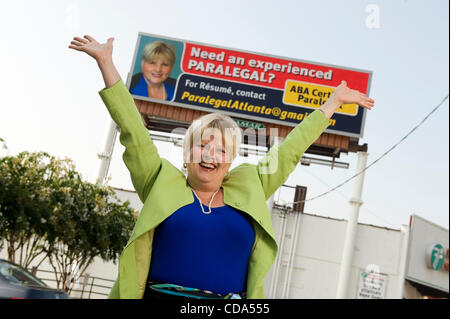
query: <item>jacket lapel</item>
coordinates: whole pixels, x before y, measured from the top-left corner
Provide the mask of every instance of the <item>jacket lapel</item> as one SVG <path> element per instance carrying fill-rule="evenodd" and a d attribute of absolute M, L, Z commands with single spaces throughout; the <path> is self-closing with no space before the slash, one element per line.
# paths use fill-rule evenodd
<path fill-rule="evenodd" d="M 271 219 L 260 181 L 257 174 L 254 165 L 242 164 L 231 171 L 229 178 L 225 179 L 223 183 L 224 195 L 224 203 L 246 213 L 252 217 L 256 223 L 260 225 L 271 238 L 275 242 L 276 242 Z"/>
<path fill-rule="evenodd" d="M 145 202 L 135 226 L 127 246 L 133 242 L 138 237 L 152 229 L 153 229 L 177 210 L 182 207 L 192 203 L 194 198 L 190 189 L 187 184 L 186 179 L 182 173 L 167 161 L 163 158 L 161 171 L 158 178 L 153 187 L 161 190 L 157 192 L 150 192 Z"/>

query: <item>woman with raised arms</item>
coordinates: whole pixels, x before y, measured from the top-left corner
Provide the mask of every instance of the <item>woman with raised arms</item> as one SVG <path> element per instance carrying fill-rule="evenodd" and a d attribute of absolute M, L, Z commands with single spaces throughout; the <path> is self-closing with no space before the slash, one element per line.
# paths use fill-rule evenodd
<path fill-rule="evenodd" d="M 76 36 L 68 47 L 88 54 L 96 60 L 106 86 L 99 93 L 112 118 L 120 128 L 120 141 L 125 147 L 123 159 L 130 173 L 135 190 L 144 204 L 130 239 L 120 256 L 118 277 L 110 293 L 109 298 L 264 298 L 264 279 L 276 256 L 277 246 L 266 201 L 285 181 L 295 168 L 304 152 L 328 126 L 330 117 L 342 104 L 355 103 L 370 110 L 375 102 L 358 91 L 348 88 L 344 80 L 335 90 L 328 100 L 293 129 L 283 142 L 272 148 L 257 165 L 243 164 L 230 170 L 231 163 L 238 153 L 241 140 L 241 131 L 232 119 L 219 113 L 208 114 L 194 121 L 186 132 L 183 150 L 185 174 L 165 159 L 161 158 L 144 125 L 131 96 L 115 68 L 112 57 L 113 38 L 109 38 L 106 43 L 99 43 L 92 37 L 87 35 L 82 38 Z"/>

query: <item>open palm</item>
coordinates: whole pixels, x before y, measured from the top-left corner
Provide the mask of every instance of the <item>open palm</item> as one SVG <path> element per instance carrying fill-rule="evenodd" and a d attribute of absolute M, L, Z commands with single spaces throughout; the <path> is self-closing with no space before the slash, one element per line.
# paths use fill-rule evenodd
<path fill-rule="evenodd" d="M 340 85 L 335 89 L 332 95 L 336 98 L 340 105 L 345 104 L 357 104 L 370 110 L 374 104 L 374 100 L 368 97 L 363 93 L 356 90 L 350 89 L 347 85 L 346 81 L 342 81 Z"/>
<path fill-rule="evenodd" d="M 86 34 L 83 38 L 78 37 L 74 37 L 69 46 L 69 48 L 79 51 L 85 52 L 92 57 L 98 62 L 103 61 L 107 59 L 111 59 L 112 55 L 113 43 L 114 38 L 109 38 L 106 43 L 101 43 L 97 42 L 94 38 Z"/>

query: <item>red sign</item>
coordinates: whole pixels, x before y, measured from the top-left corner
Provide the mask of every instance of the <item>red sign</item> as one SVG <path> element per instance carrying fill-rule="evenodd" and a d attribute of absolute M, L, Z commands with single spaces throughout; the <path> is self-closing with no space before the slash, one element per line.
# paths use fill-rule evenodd
<path fill-rule="evenodd" d="M 243 83 L 250 84 L 283 90 L 287 80 L 295 80 L 335 87 L 339 85 L 342 79 L 346 80 L 349 87 L 367 94 L 367 85 L 369 78 L 369 74 L 340 68 L 307 63 L 261 55 L 203 45 L 194 44 L 186 42 L 185 50 L 182 61 L 182 68 L 184 72 L 207 77 L 211 77 Z"/>

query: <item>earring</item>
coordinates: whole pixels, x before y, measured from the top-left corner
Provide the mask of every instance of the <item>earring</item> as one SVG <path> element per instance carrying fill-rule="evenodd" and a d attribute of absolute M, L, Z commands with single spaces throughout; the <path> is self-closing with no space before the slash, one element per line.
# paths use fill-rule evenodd
<path fill-rule="evenodd" d="M 184 163 L 183 166 L 185 168 L 187 168 L 187 163 Z"/>

